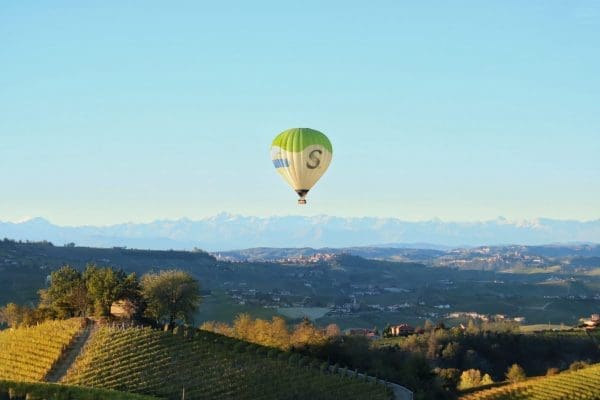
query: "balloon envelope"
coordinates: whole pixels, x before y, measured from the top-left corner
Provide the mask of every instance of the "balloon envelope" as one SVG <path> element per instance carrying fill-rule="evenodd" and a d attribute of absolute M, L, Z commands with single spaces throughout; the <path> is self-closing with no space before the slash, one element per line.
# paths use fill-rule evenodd
<path fill-rule="evenodd" d="M 321 132 L 307 128 L 294 128 L 281 132 L 273 141 L 271 147 L 271 158 L 277 171 L 300 196 L 299 204 L 306 204 L 305 197 L 308 192 L 327 170 L 332 159 L 332 145 L 328 138 Z"/>

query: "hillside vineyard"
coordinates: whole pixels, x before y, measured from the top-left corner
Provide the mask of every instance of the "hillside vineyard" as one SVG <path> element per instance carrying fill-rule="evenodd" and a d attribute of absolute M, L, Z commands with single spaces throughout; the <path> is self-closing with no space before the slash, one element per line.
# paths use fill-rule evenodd
<path fill-rule="evenodd" d="M 46 321 L 37 326 L 0 331 L 0 379 L 7 380 L 36 381 L 43 380 L 48 373 L 60 358 L 67 347 L 84 327 L 85 319 L 71 319 L 62 321 Z"/>
<path fill-rule="evenodd" d="M 82 356 L 64 379 L 64 383 L 75 385 L 111 389 L 152 395 L 170 399 L 179 399 L 185 390 L 185 399 L 311 399 L 335 400 L 358 399 L 380 400 L 393 398 L 389 389 L 371 377 L 366 377 L 355 374 L 342 374 L 330 370 L 328 364 L 316 361 L 293 354 L 248 343 L 203 331 L 165 332 L 142 328 L 119 329 L 104 327 L 98 330 L 91 340 Z"/>
<path fill-rule="evenodd" d="M 600 364 L 596 364 L 589 367 L 575 371 L 568 371 L 557 375 L 529 380 L 520 383 L 483 390 L 478 392 L 461 397 L 461 400 L 505 400 L 518 399 L 541 400 L 560 400 L 567 399 L 592 400 L 600 398 Z"/>
<path fill-rule="evenodd" d="M 101 389 L 86 388 L 46 383 L 4 381 L 0 380 L 0 399 L 17 399 L 40 400 L 44 399 L 61 400 L 68 400 L 72 399 L 81 400 L 101 400 L 105 399 L 116 400 L 150 400 L 157 399 L 153 397 Z"/>

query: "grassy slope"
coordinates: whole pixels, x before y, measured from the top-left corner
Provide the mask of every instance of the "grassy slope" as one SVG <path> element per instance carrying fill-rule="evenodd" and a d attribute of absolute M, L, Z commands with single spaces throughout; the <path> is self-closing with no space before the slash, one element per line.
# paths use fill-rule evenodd
<path fill-rule="evenodd" d="M 67 400 L 71 399 L 84 400 L 101 400 L 105 399 L 118 400 L 151 400 L 156 398 L 141 395 L 112 391 L 103 389 L 83 388 L 63 385 L 44 383 L 21 382 L 7 381 L 0 381 L 0 399 L 16 398 L 37 399 L 42 399 Z"/>
<path fill-rule="evenodd" d="M 600 364 L 596 364 L 589 367 L 576 371 L 569 371 L 556 375 L 547 377 L 535 378 L 516 384 L 502 386 L 475 392 L 462 396 L 460 400 L 499 400 L 520 399 L 553 400 L 570 399 L 591 400 L 600 398 Z"/>
<path fill-rule="evenodd" d="M 42 380 L 61 356 L 63 351 L 71 342 L 76 334 L 83 328 L 84 321 L 80 319 L 72 319 L 63 321 L 47 321 L 35 327 L 11 329 L 0 332 L 0 379 L 27 381 L 38 381 Z"/>
<path fill-rule="evenodd" d="M 347 399 L 390 399 L 388 389 L 376 383 L 319 371 L 319 366 L 298 366 L 303 361 L 294 360 L 290 363 L 290 355 L 265 348 L 206 332 L 197 332 L 193 338 L 176 336 L 169 332 L 133 328 L 122 330 L 102 328 L 95 334 L 83 355 L 66 377 L 65 382 L 71 384 L 113 389 L 153 395 L 174 399 L 180 398 L 185 387 L 186 399 Z"/>

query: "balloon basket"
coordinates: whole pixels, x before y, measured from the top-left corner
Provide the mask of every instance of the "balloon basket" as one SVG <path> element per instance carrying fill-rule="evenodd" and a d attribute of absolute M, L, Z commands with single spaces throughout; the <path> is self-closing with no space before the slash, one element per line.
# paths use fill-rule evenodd
<path fill-rule="evenodd" d="M 304 205 L 308 202 L 304 199 L 299 199 L 298 202 L 299 205 Z"/>

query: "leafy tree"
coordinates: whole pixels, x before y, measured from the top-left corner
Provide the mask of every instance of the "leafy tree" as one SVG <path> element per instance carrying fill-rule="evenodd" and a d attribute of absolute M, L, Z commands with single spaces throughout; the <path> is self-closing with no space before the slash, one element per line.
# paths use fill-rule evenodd
<path fill-rule="evenodd" d="M 506 375 L 506 377 L 509 382 L 514 383 L 520 382 L 526 379 L 526 375 L 524 369 L 520 366 L 518 364 L 514 364 L 507 370 Z"/>
<path fill-rule="evenodd" d="M 429 332 L 434 330 L 435 329 L 435 325 L 431 320 L 427 319 L 426 320 L 423 327 L 424 331 Z"/>
<path fill-rule="evenodd" d="M 282 318 L 276 316 L 272 318 L 271 326 L 271 330 L 273 342 L 272 345 L 284 349 L 288 349 L 290 346 L 290 333 L 288 329 L 286 321 Z"/>
<path fill-rule="evenodd" d="M 494 382 L 490 375 L 486 373 L 486 375 L 485 373 L 481 379 L 480 385 L 486 385 L 493 384 Z"/>
<path fill-rule="evenodd" d="M 211 321 L 207 321 L 202 323 L 199 329 L 216 333 L 221 334 L 227 336 L 234 336 L 233 329 L 227 324 L 223 322 Z"/>
<path fill-rule="evenodd" d="M 441 355 L 443 359 L 451 362 L 457 359 L 460 353 L 460 346 L 461 345 L 456 342 L 449 342 L 444 348 Z"/>
<path fill-rule="evenodd" d="M 589 363 L 588 363 L 584 361 L 576 361 L 572 363 L 571 363 L 569 367 L 570 372 L 571 371 L 576 371 L 585 368 L 589 366 Z"/>
<path fill-rule="evenodd" d="M 457 388 L 460 382 L 461 374 L 459 369 L 453 368 L 437 368 L 435 371 L 439 377 L 441 381 L 442 387 L 448 391 L 452 391 Z"/>
<path fill-rule="evenodd" d="M 253 334 L 254 322 L 248 313 L 243 313 L 237 315 L 234 321 L 233 326 L 234 333 L 235 337 L 240 339 L 249 340 Z"/>
<path fill-rule="evenodd" d="M 9 327 L 13 328 L 17 327 L 22 323 L 23 317 L 21 307 L 14 303 L 9 303 L 4 307 L 0 308 L 0 323 L 6 323 Z"/>
<path fill-rule="evenodd" d="M 139 289 L 137 279 L 135 274 L 126 275 L 122 270 L 117 270 L 110 267 L 100 268 L 93 265 L 89 265 L 83 275 L 87 291 L 90 299 L 94 304 L 97 315 L 104 316 L 109 316 L 111 306 L 115 301 L 135 297 Z"/>
<path fill-rule="evenodd" d="M 193 316 L 200 304 L 201 300 L 199 282 L 188 273 L 180 270 L 167 270 L 157 273 L 153 273 L 145 274 L 141 280 L 142 295 L 147 305 L 146 314 L 158 321 L 164 321 L 172 325 L 175 321 L 179 320 L 187 323 L 193 320 Z"/>
<path fill-rule="evenodd" d="M 47 318 L 43 311 L 25 306 L 20 306 L 14 303 L 9 303 L 4 307 L 0 308 L 0 324 L 4 323 L 13 329 L 21 326 L 31 326 Z"/>
<path fill-rule="evenodd" d="M 478 334 L 480 331 L 480 329 L 473 319 L 469 319 L 468 323 L 467 324 L 466 332 L 473 335 Z"/>
<path fill-rule="evenodd" d="M 40 293 L 42 304 L 46 305 L 52 308 L 56 311 L 58 317 L 63 318 L 71 317 L 81 315 L 85 315 L 89 304 L 89 300 L 86 287 L 81 273 L 73 267 L 67 265 L 51 273 L 51 281 L 50 285 L 46 291 Z"/>
<path fill-rule="evenodd" d="M 384 329 L 382 334 L 384 338 L 391 337 L 392 337 L 391 329 L 391 325 L 389 324 L 387 324 Z"/>
<path fill-rule="evenodd" d="M 338 337 L 341 335 L 341 331 L 338 325 L 333 323 L 326 326 L 325 331 L 325 335 L 329 338 L 333 338 Z"/>
<path fill-rule="evenodd" d="M 316 328 L 308 319 L 304 318 L 295 328 L 290 339 L 292 346 L 302 346 L 306 344 L 319 344 L 325 342 L 325 337 L 322 331 Z"/>
<path fill-rule="evenodd" d="M 476 369 L 468 369 L 470 370 L 463 371 L 460 377 L 460 382 L 458 388 L 462 390 L 482 385 L 481 384 L 482 377 L 480 371 Z"/>
<path fill-rule="evenodd" d="M 433 331 L 432 331 L 429 336 L 428 342 L 427 345 L 427 352 L 426 354 L 427 358 L 432 359 L 432 360 L 436 358 L 439 348 L 439 346 L 437 338 Z"/>

